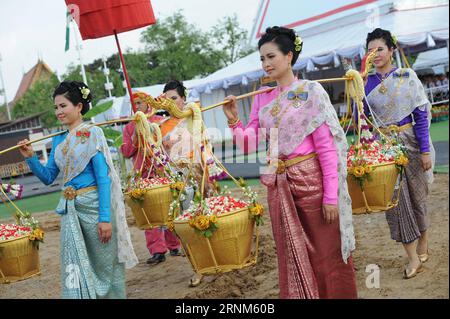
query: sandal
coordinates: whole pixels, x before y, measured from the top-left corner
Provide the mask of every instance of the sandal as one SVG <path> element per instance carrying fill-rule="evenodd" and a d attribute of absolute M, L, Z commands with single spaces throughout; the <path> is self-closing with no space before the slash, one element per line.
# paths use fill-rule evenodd
<path fill-rule="evenodd" d="M 403 279 L 410 279 L 414 277 L 418 274 L 424 271 L 424 268 L 422 262 L 420 262 L 420 264 L 418 268 L 412 268 L 408 273 L 408 271 L 407 267 L 404 271 L 403 275 Z"/>
<path fill-rule="evenodd" d="M 203 278 L 203 276 L 201 275 L 199 276 L 194 278 L 190 278 L 190 282 L 189 287 L 197 287 L 201 282 Z"/>
<path fill-rule="evenodd" d="M 427 253 L 421 254 L 418 255 L 418 257 L 422 264 L 423 263 L 424 263 L 429 260 L 429 254 L 427 250 Z"/>

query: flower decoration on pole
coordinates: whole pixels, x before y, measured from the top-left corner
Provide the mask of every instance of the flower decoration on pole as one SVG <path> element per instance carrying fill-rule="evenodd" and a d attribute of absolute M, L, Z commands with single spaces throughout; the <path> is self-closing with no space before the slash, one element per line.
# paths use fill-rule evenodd
<path fill-rule="evenodd" d="M 14 199 L 19 199 L 22 197 L 23 191 L 23 185 L 17 184 L 3 184 L 2 182 L 1 186 L 2 190 L 7 194 L 13 195 Z"/>

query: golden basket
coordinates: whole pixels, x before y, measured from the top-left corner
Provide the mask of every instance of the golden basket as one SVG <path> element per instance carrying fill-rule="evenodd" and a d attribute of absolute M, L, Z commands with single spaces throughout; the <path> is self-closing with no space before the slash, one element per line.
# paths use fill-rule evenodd
<path fill-rule="evenodd" d="M 27 236 L 20 237 L 4 241 L 0 241 L 0 283 L 9 283 L 26 279 L 36 275 L 40 275 L 40 267 L 38 250 L 28 238 Z"/>
<path fill-rule="evenodd" d="M 374 169 L 370 174 L 371 180 L 364 179 L 364 193 L 355 179 L 352 175 L 348 174 L 347 178 L 349 194 L 352 200 L 352 208 L 353 214 L 373 213 L 385 211 L 396 206 L 398 202 L 393 199 L 394 189 L 399 173 L 397 168 L 394 162 L 384 164 L 374 165 L 370 166 Z"/>
<path fill-rule="evenodd" d="M 137 225 L 140 229 L 150 229 L 156 226 L 162 226 L 167 224 L 170 205 L 173 199 L 170 187 L 170 184 L 153 187 L 147 190 L 143 196 L 143 200 L 133 200 L 129 194 L 125 194 L 125 201 L 132 211 Z"/>
<path fill-rule="evenodd" d="M 255 220 L 250 217 L 250 213 L 248 207 L 231 212 L 226 213 L 217 217 L 217 229 L 209 239 L 205 237 L 190 226 L 188 221 L 174 221 L 175 232 L 180 238 L 186 253 L 193 267 L 196 272 L 204 275 L 222 273 L 246 267 L 255 264 L 257 259 L 258 239 L 258 232 L 256 235 L 256 247 L 254 255 L 251 251 L 254 230 L 255 228 Z"/>

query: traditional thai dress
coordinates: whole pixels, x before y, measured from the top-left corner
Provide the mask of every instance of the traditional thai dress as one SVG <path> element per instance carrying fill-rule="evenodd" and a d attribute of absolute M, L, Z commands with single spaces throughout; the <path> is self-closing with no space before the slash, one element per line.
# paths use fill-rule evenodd
<path fill-rule="evenodd" d="M 130 236 L 125 217 L 125 211 L 122 192 L 119 178 L 114 168 L 109 149 L 101 129 L 83 123 L 72 132 L 54 137 L 52 141 L 52 149 L 46 166 L 41 165 L 36 155 L 26 160 L 31 170 L 44 184 L 49 185 L 55 180 L 61 170 L 63 174 L 63 194 L 56 209 L 57 213 L 61 215 L 61 234 L 60 238 L 61 256 L 61 266 L 60 264 L 62 298 L 125 298 L 125 267 L 130 268 L 136 265 L 138 261 L 133 249 Z M 112 223 L 113 228 L 111 240 L 107 243 L 100 243 L 97 227 L 99 222 Z"/>
<path fill-rule="evenodd" d="M 280 298 L 357 298 L 356 285 L 351 252 L 355 247 L 352 219 L 351 200 L 349 196 L 346 181 L 346 156 L 347 144 L 346 139 L 328 95 L 321 85 L 316 82 L 296 79 L 290 86 L 282 88 L 278 87 L 270 92 L 255 96 L 249 121 L 245 129 L 241 123 L 231 126 L 237 145 L 247 153 L 256 150 L 258 141 L 263 139 L 269 141 L 269 158 L 271 163 L 275 163 L 275 167 L 270 166 L 261 176 L 261 182 L 267 186 L 269 210 L 278 259 Z M 338 205 L 340 220 L 328 225 L 324 220 L 322 210 L 324 204 Z"/>
<path fill-rule="evenodd" d="M 151 255 L 157 254 L 165 254 L 169 250 L 180 249 L 180 243 L 175 234 L 164 226 L 163 226 L 145 230 L 146 245 Z M 134 169 L 140 171 L 142 167 L 142 176 L 151 178 L 153 175 L 151 168 L 153 164 L 150 158 L 146 159 L 144 165 L 142 166 L 144 156 L 143 152 L 138 150 L 136 146 L 133 144 L 132 139 L 135 129 L 135 122 L 133 121 L 125 126 L 123 134 L 123 143 L 120 148 L 123 155 L 128 158 L 132 158 L 134 165 Z M 149 118 L 149 122 L 161 123 L 164 121 L 164 117 L 155 115 Z"/>
<path fill-rule="evenodd" d="M 385 134 L 392 132 L 396 133 L 406 146 L 409 162 L 404 171 L 401 186 L 399 202 L 398 206 L 386 212 L 386 218 L 390 228 L 391 237 L 398 242 L 407 243 L 413 242 L 420 237 L 420 233 L 428 229 L 429 223 L 426 204 L 429 187 L 433 180 L 433 168 L 424 173 L 421 160 L 421 153 L 430 153 L 433 167 L 435 160 L 435 153 L 429 132 L 431 121 L 431 106 L 422 84 L 413 70 L 408 68 L 393 69 L 385 79 L 381 82 L 381 75 L 377 74 L 369 75 L 365 88 L 367 98 L 365 108 L 366 115 L 371 114 L 376 124 L 381 127 Z M 395 191 L 394 198 L 396 198 L 398 190 Z"/>
<path fill-rule="evenodd" d="M 167 130 L 167 132 L 163 138 L 163 145 L 171 161 L 176 165 L 178 170 L 182 172 L 185 177 L 189 173 L 189 169 L 191 166 L 191 176 L 196 182 L 200 183 L 203 175 L 203 172 L 201 163 L 200 152 L 194 152 L 194 142 L 191 134 L 188 129 L 186 120 L 173 118 L 162 125 L 163 129 Z M 176 124 L 169 130 L 166 129 L 171 123 Z M 200 148 L 199 143 L 195 147 Z M 202 142 L 198 141 L 196 142 L 200 143 Z"/>

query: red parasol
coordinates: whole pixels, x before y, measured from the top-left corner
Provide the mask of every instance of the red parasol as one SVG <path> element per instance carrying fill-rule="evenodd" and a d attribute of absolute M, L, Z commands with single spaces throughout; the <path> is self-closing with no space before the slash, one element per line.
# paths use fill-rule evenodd
<path fill-rule="evenodd" d="M 130 99 L 134 113 L 136 110 L 132 97 L 131 87 L 117 34 L 150 25 L 156 22 L 150 0 L 65 0 L 68 9 L 71 14 L 78 25 L 83 40 L 92 39 L 113 35 L 115 36 L 116 42 L 118 48 Z"/>

